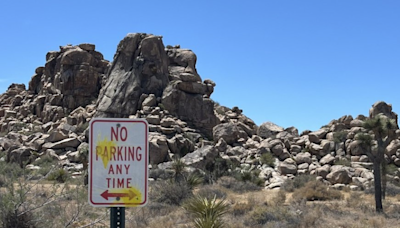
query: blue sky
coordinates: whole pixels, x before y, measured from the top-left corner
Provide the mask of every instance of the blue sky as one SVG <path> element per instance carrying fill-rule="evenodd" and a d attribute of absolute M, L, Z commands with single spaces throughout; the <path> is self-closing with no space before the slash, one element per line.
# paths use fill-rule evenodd
<path fill-rule="evenodd" d="M 264 122 L 271 121 L 283 127 L 295 126 L 301 131 L 307 129 L 314 130 L 344 115 L 367 114 L 372 104 L 380 100 L 391 103 L 395 112 L 400 113 L 399 89 L 400 75 L 400 0 L 373 1 L 369 0 L 315 0 L 201 1 L 80 1 L 76 0 L 64 1 L 0 1 L 0 93 L 4 92 L 11 83 L 28 83 L 36 67 L 45 65 L 45 56 L 48 51 L 57 50 L 60 45 L 86 43 L 94 43 L 98 51 L 102 52 L 106 59 L 112 60 L 118 43 L 127 33 L 144 32 L 163 36 L 164 44 L 180 44 L 182 48 L 192 49 L 198 56 L 197 69 L 203 79 L 212 79 L 217 85 L 212 98 L 221 104 L 230 107 L 237 106 L 259 125 Z"/>

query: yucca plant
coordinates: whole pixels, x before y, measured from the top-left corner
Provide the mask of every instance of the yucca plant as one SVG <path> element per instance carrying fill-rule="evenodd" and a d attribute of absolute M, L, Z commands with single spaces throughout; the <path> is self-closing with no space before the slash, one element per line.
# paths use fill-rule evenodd
<path fill-rule="evenodd" d="M 186 163 L 180 158 L 175 158 L 172 162 L 172 168 L 174 171 L 174 177 L 176 182 L 177 182 L 183 178 L 183 175 L 186 167 Z"/>
<path fill-rule="evenodd" d="M 192 188 L 196 187 L 200 185 L 204 182 L 204 177 L 199 174 L 195 173 L 191 173 L 186 179 L 186 181 L 189 187 Z"/>
<path fill-rule="evenodd" d="M 194 219 L 194 226 L 198 228 L 221 228 L 225 226 L 222 220 L 222 216 L 228 211 L 228 204 L 223 200 L 217 200 L 215 195 L 212 199 L 210 198 L 202 197 L 197 195 L 187 201 L 183 206 L 183 208 L 193 215 Z"/>

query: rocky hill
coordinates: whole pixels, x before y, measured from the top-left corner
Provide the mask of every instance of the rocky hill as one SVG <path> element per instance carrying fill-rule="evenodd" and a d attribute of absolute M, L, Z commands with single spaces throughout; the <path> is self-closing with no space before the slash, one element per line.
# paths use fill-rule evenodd
<path fill-rule="evenodd" d="M 251 172 L 261 179 L 265 188 L 277 188 L 288 178 L 303 174 L 314 174 L 321 180 L 337 188 L 348 185 L 353 189 L 366 188 L 373 181 L 372 164 L 354 137 L 358 132 L 368 132 L 362 127 L 364 121 L 381 113 L 389 118 L 397 120 L 397 114 L 393 113 L 391 105 L 381 102 L 375 103 L 370 110 L 370 116 L 344 116 L 329 123 L 317 131 L 299 133 L 295 127 L 283 128 L 269 122 L 258 126 L 237 107 L 230 108 L 219 105 L 210 98 L 216 85 L 212 80 L 202 80 L 196 69 L 196 56 L 191 50 L 183 49 L 178 46 L 163 46 L 162 37 L 148 34 L 127 34 L 119 44 L 112 62 L 105 61 L 101 53 L 95 50 L 95 44 L 86 44 L 62 46 L 60 50 L 47 53 L 45 65 L 37 68 L 27 88 L 22 84 L 12 84 L 4 94 L 0 95 L 0 152 L 8 162 L 16 162 L 28 169 L 41 169 L 30 163 L 46 155 L 54 159 L 65 169 L 76 175 L 80 175 L 87 166 L 88 136 L 88 122 L 94 117 L 146 118 L 150 128 L 149 140 L 151 171 L 151 178 L 161 178 L 156 170 L 168 170 L 174 158 L 179 157 L 194 171 L 198 171 L 210 176 L 225 172 Z M 400 130 L 396 130 L 396 137 L 386 149 L 386 159 L 394 168 L 400 167 Z M 394 175 L 392 179 L 398 181 L 398 177 Z"/>

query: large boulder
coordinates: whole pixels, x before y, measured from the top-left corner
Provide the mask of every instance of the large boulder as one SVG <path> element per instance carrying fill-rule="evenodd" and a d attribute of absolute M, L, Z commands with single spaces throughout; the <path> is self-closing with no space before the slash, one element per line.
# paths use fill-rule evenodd
<path fill-rule="evenodd" d="M 167 140 L 168 145 L 170 150 L 172 153 L 177 155 L 180 157 L 182 157 L 189 153 L 193 151 L 195 147 L 194 148 L 194 143 L 188 139 L 184 137 L 180 134 L 178 134 L 173 137 L 173 138 Z"/>
<path fill-rule="evenodd" d="M 25 163 L 30 160 L 29 159 L 32 153 L 32 149 L 31 149 L 24 146 L 9 151 L 8 156 L 8 160 L 11 162 L 13 162 L 18 163 L 22 168 L 24 164 Z"/>
<path fill-rule="evenodd" d="M 162 104 L 165 109 L 169 111 L 169 113 L 178 117 L 178 118 L 187 122 L 200 130 L 209 137 L 211 137 L 213 129 L 219 122 L 219 121 L 214 112 L 214 103 L 211 99 L 203 97 L 203 95 L 190 93 L 181 90 L 177 88 L 177 84 L 178 80 L 174 82 L 169 84 L 167 88 L 164 91 L 162 98 Z"/>
<path fill-rule="evenodd" d="M 257 132 L 259 136 L 265 138 L 269 138 L 276 135 L 284 130 L 283 128 L 271 122 L 266 122 L 262 124 L 261 125 L 258 129 L 258 132 Z"/>
<path fill-rule="evenodd" d="M 77 148 L 80 144 L 81 142 L 76 138 L 68 138 L 61 140 L 57 142 L 49 142 L 45 143 L 42 147 L 43 150 L 50 149 L 63 149 L 68 147 Z"/>
<path fill-rule="evenodd" d="M 302 164 L 304 163 L 311 164 L 312 160 L 311 155 L 309 152 L 305 152 L 303 153 L 299 153 L 294 157 L 294 161 L 295 160 L 297 164 Z"/>
<path fill-rule="evenodd" d="M 279 164 L 278 169 L 282 175 L 292 174 L 296 174 L 297 172 L 297 167 L 296 163 L 293 159 L 289 158 Z"/>
<path fill-rule="evenodd" d="M 394 141 L 393 139 L 387 147 L 386 150 L 386 154 L 389 156 L 395 155 L 398 150 L 400 150 L 400 141 L 399 139 L 395 139 Z"/>
<path fill-rule="evenodd" d="M 150 164 L 158 164 L 164 162 L 168 160 L 168 156 L 169 150 L 167 139 L 165 136 L 158 133 L 151 133 L 149 136 L 149 156 Z"/>
<path fill-rule="evenodd" d="M 370 118 L 373 118 L 379 114 L 382 114 L 387 117 L 391 119 L 395 119 L 397 125 L 398 117 L 398 115 L 394 112 L 392 110 L 392 105 L 390 104 L 388 104 L 383 101 L 379 101 L 375 103 L 374 103 L 371 108 L 370 107 L 369 114 Z"/>
<path fill-rule="evenodd" d="M 228 144 L 232 144 L 236 142 L 240 137 L 240 130 L 235 123 L 222 123 L 222 124 L 216 125 L 213 129 L 213 138 L 215 142 L 218 142 L 220 138 L 224 139 L 224 141 Z"/>
<path fill-rule="evenodd" d="M 351 155 L 355 156 L 359 156 L 365 154 L 365 150 L 364 152 L 362 146 L 361 147 L 362 142 L 358 140 L 354 140 L 356 141 L 353 141 L 349 144 L 347 146 L 347 151 L 349 151 Z"/>
<path fill-rule="evenodd" d="M 142 33 L 128 34 L 119 44 L 111 67 L 109 71 L 107 83 L 101 91 L 97 103 L 97 111 L 96 116 L 103 117 L 127 117 L 136 113 L 140 106 L 139 101 L 142 94 L 153 94 L 157 97 L 160 97 L 169 81 L 168 76 L 168 57 L 164 49 L 164 45 L 161 37 Z"/>
<path fill-rule="evenodd" d="M 219 155 L 219 151 L 214 147 L 210 145 L 209 145 L 202 147 L 184 156 L 182 159 L 185 163 L 186 164 L 192 167 L 204 170 L 211 165 L 215 165 L 215 159 L 220 156 Z"/>
<path fill-rule="evenodd" d="M 326 179 L 332 184 L 347 184 L 351 183 L 352 179 L 352 178 L 351 174 L 347 168 L 342 166 L 333 166 L 331 167 L 331 171 L 326 177 Z"/>

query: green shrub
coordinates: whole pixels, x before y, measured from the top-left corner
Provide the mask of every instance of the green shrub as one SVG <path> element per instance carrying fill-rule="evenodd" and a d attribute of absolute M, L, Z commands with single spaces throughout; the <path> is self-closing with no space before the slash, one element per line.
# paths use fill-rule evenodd
<path fill-rule="evenodd" d="M 50 156 L 51 155 L 46 154 L 40 157 L 40 158 L 35 160 L 32 164 L 38 166 L 42 167 L 43 166 L 50 166 L 54 164 L 56 164 L 56 163 L 55 159 Z"/>
<path fill-rule="evenodd" d="M 245 182 L 250 182 L 260 187 L 264 185 L 264 180 L 263 180 L 260 178 L 259 177 L 260 170 L 257 169 L 255 170 L 250 171 L 246 170 L 242 170 L 244 171 L 234 173 L 233 175 L 237 180 Z"/>
<path fill-rule="evenodd" d="M 10 163 L 4 162 L 0 162 L 0 174 L 2 174 L 6 177 L 10 179 L 13 179 L 21 177 L 28 173 L 26 169 L 25 171 L 23 168 L 21 168 L 19 164 L 11 162 Z"/>
<path fill-rule="evenodd" d="M 316 177 L 312 175 L 300 175 L 296 176 L 292 179 L 288 179 L 282 184 L 281 189 L 287 192 L 293 192 L 293 191 L 302 187 L 307 183 L 316 179 Z"/>
<path fill-rule="evenodd" d="M 389 183 L 387 183 L 386 190 L 386 195 L 389 196 L 393 196 L 400 195 L 400 187 L 397 186 L 393 184 Z M 375 192 L 375 190 L 373 186 L 369 188 L 367 188 L 364 192 L 367 194 L 374 194 Z"/>
<path fill-rule="evenodd" d="M 247 214 L 244 221 L 244 224 L 249 227 L 259 227 L 259 225 L 263 225 L 268 223 L 274 223 L 276 226 L 273 227 L 290 227 L 288 226 L 290 223 L 291 227 L 295 227 L 300 221 L 297 215 L 286 207 L 282 206 L 277 206 L 273 207 L 267 206 L 258 206 Z"/>
<path fill-rule="evenodd" d="M 394 164 L 390 164 L 386 165 L 387 174 L 391 175 L 395 175 L 398 170 L 398 167 Z"/>
<path fill-rule="evenodd" d="M 14 211 L 10 209 L 11 210 L 6 211 L 6 213 L 1 215 L 1 220 L 2 226 L 0 227 L 7 228 L 17 228 L 15 227 L 22 228 L 34 228 L 36 227 L 34 222 L 35 220 L 34 216 L 29 212 L 21 213 L 17 211 Z"/>
<path fill-rule="evenodd" d="M 343 196 L 341 192 L 337 190 L 332 189 L 328 189 L 328 187 L 323 183 L 319 181 L 315 180 L 315 181 L 308 182 L 302 187 L 294 191 L 292 197 L 295 201 L 300 201 L 304 199 L 308 201 L 313 201 L 318 200 L 322 201 L 327 200 L 339 200 L 343 198 Z"/>
<path fill-rule="evenodd" d="M 186 182 L 161 181 L 154 181 L 153 183 L 152 181 L 152 185 L 150 188 L 149 197 L 154 201 L 159 203 L 163 203 L 173 205 L 179 205 L 186 199 L 192 196 L 192 190 L 190 186 L 188 186 Z"/>
<path fill-rule="evenodd" d="M 283 205 L 285 203 L 286 199 L 286 194 L 283 190 L 279 190 L 276 196 L 274 196 L 271 200 L 271 204 L 275 206 Z"/>
<path fill-rule="evenodd" d="M 198 186 L 204 183 L 204 177 L 197 173 L 190 173 L 186 178 L 186 183 L 187 183 L 189 187 L 193 188 Z"/>
<path fill-rule="evenodd" d="M 339 159 L 335 161 L 334 164 L 335 165 L 341 165 L 349 167 L 351 167 L 351 161 L 347 159 Z"/>
<path fill-rule="evenodd" d="M 208 198 L 202 197 L 197 195 L 190 199 L 183 205 L 184 209 L 191 213 L 194 218 L 194 223 L 195 227 L 200 228 L 219 228 L 223 227 L 224 223 L 223 224 L 222 216 L 228 212 L 228 204 L 223 200 L 217 200 L 216 197 L 212 198 Z"/>
<path fill-rule="evenodd" d="M 235 203 L 231 208 L 231 212 L 234 217 L 235 215 L 235 217 L 244 215 L 253 209 L 253 205 L 248 203 Z"/>
<path fill-rule="evenodd" d="M 248 182 L 240 181 L 232 177 L 229 177 L 226 176 L 222 177 L 216 182 L 220 185 L 235 192 L 240 193 L 251 191 L 256 191 L 261 189 L 261 187 L 257 185 L 252 182 Z"/>
<path fill-rule="evenodd" d="M 231 172 L 240 164 L 234 163 L 230 160 L 228 160 L 217 157 L 213 163 L 208 163 L 206 167 L 206 182 L 210 183 L 211 184 L 217 181 L 220 177 L 234 175 L 235 173 L 236 172 Z"/>
<path fill-rule="evenodd" d="M 179 158 L 175 158 L 172 162 L 172 168 L 174 171 L 174 176 L 176 181 L 177 181 L 182 178 L 183 178 L 183 176 L 186 166 L 185 162 L 181 159 Z"/>
<path fill-rule="evenodd" d="M 219 186 L 217 185 L 205 185 L 198 189 L 197 194 L 202 197 L 207 198 L 211 198 L 215 197 L 218 199 L 222 199 L 226 197 L 227 195 L 226 191 Z"/>
<path fill-rule="evenodd" d="M 54 181 L 56 181 L 60 183 L 65 183 L 70 176 L 70 174 L 65 170 L 61 168 L 55 170 L 54 171 L 49 173 L 47 177 L 47 180 Z"/>
<path fill-rule="evenodd" d="M 273 168 L 275 167 L 274 161 L 275 163 L 275 158 L 273 154 L 269 152 L 262 154 L 260 158 L 261 163 L 264 164 L 265 164 Z"/>

